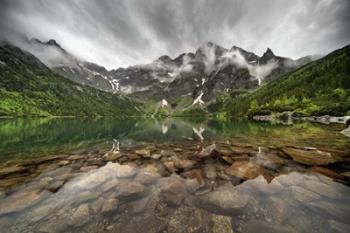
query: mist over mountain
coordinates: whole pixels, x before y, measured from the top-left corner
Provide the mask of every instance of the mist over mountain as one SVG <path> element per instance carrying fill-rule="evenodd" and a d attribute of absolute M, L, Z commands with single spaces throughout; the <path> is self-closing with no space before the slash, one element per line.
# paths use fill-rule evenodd
<path fill-rule="evenodd" d="M 146 100 L 156 102 L 164 100 L 174 103 L 179 102 L 179 98 L 188 99 L 187 105 L 194 102 L 204 104 L 214 101 L 218 94 L 225 92 L 252 90 L 266 82 L 276 79 L 282 75 L 295 69 L 313 60 L 316 57 L 306 57 L 296 60 L 275 55 L 268 47 L 262 57 L 236 46 L 227 49 L 211 42 L 207 42 L 198 48 L 194 53 L 188 52 L 181 54 L 174 58 L 164 55 L 150 63 L 108 70 L 101 66 L 75 57 L 67 51 L 53 39 L 45 42 L 35 39 L 22 38 L 19 44 L 24 49 L 32 53 L 51 69 L 72 81 L 112 93 L 118 93 L 131 96 L 142 101 Z"/>

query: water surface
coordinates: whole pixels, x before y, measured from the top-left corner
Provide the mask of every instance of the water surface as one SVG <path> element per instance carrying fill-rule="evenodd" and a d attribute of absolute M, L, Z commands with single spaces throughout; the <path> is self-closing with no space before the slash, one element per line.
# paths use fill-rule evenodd
<path fill-rule="evenodd" d="M 1 119 L 0 127 L 0 232 L 180 232 L 306 232 L 350 232 L 348 221 L 350 217 L 350 171 L 350 139 L 339 133 L 345 126 L 300 122 L 289 125 L 241 120 L 222 121 L 211 119 L 157 119 L 137 118 L 121 119 L 54 118 L 50 119 Z"/>

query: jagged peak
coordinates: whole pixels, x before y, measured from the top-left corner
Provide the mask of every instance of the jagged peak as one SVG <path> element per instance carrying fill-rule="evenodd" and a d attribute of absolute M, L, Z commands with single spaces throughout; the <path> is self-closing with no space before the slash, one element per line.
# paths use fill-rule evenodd
<path fill-rule="evenodd" d="M 48 40 L 45 44 L 50 45 L 61 47 L 56 41 L 57 40 L 52 39 Z"/>
<path fill-rule="evenodd" d="M 269 48 L 267 48 L 267 49 L 263 55 L 263 57 L 266 56 L 270 57 L 274 57 L 275 55 L 271 49 Z"/>
<path fill-rule="evenodd" d="M 54 46 L 62 50 L 65 50 L 56 42 L 57 41 L 53 39 L 47 40 L 49 41 L 44 42 L 36 38 L 32 38 L 28 41 L 31 43 L 35 43 L 48 46 Z"/>

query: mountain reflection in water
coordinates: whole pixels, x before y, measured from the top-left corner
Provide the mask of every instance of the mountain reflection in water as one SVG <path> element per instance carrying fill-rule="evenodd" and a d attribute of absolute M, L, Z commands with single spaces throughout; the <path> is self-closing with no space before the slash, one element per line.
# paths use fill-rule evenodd
<path fill-rule="evenodd" d="M 85 119 L 0 120 L 0 155 L 3 162 L 0 167 L 0 232 L 216 232 L 350 232 L 348 222 L 350 218 L 349 157 L 350 140 L 340 133 L 343 126 L 300 123 L 286 126 L 240 120 L 230 121 L 221 121 L 209 119 L 199 120 L 166 119 L 162 120 L 133 118 L 120 120 L 102 118 L 93 120 Z"/>

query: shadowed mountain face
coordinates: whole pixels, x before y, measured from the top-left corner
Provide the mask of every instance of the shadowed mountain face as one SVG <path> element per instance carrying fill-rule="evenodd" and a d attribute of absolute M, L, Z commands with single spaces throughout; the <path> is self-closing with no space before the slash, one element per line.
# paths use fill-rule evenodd
<path fill-rule="evenodd" d="M 147 99 L 158 102 L 166 98 L 170 103 L 177 102 L 182 98 L 186 98 L 191 102 L 199 98 L 201 103 L 212 102 L 221 92 L 244 91 L 254 89 L 263 83 L 276 79 L 282 75 L 295 69 L 311 61 L 314 57 L 306 57 L 296 60 L 277 56 L 268 48 L 261 58 L 255 54 L 235 46 L 230 49 L 208 42 L 203 45 L 193 53 L 184 53 L 173 59 L 166 55 L 160 57 L 152 63 L 107 71 L 104 67 L 77 58 L 66 51 L 54 40 L 43 42 L 37 39 L 32 39 L 25 43 L 25 48 L 36 56 L 52 69 L 63 76 L 75 82 L 109 92 L 126 94 L 141 100 Z"/>
<path fill-rule="evenodd" d="M 131 101 L 126 97 L 97 90 L 93 88 L 76 83 L 66 79 L 51 70 L 37 58 L 31 54 L 7 43 L 0 43 L 0 116 L 102 116 L 138 115 L 140 113 L 135 102 Z M 62 52 L 61 56 L 65 51 L 58 46 L 54 41 L 50 41 L 44 46 L 54 46 Z M 66 54 L 67 62 L 76 60 L 67 53 Z M 51 57 L 51 62 L 56 61 Z"/>

